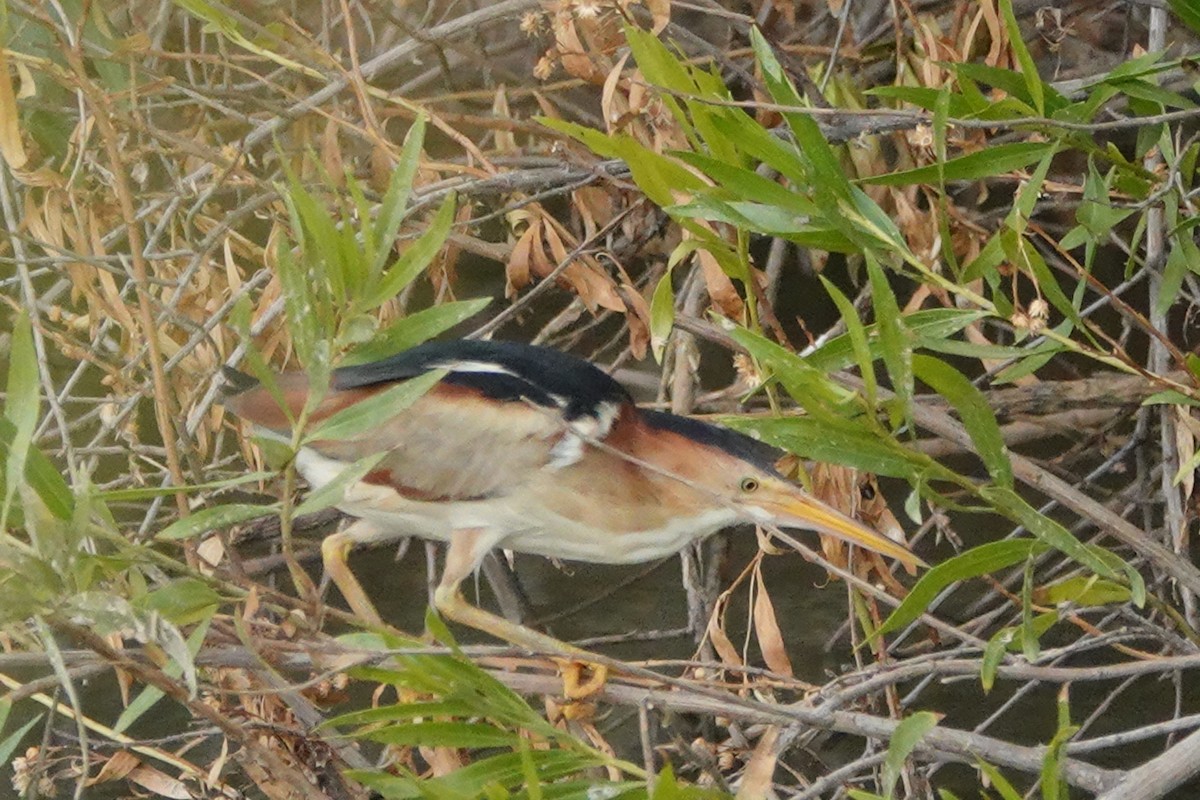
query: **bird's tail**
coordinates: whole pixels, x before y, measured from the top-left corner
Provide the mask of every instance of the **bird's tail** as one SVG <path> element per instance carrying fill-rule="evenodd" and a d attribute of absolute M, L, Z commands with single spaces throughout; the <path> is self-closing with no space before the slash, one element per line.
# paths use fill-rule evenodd
<path fill-rule="evenodd" d="M 223 398 L 233 397 L 254 388 L 260 384 L 259 380 L 248 374 L 235 369 L 226 365 L 221 370 L 224 381 L 220 389 Z"/>

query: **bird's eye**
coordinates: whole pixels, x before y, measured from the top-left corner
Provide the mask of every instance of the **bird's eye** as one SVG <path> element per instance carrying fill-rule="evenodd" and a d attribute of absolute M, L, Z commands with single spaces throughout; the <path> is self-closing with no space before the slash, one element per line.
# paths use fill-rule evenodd
<path fill-rule="evenodd" d="M 744 477 L 740 483 L 740 488 L 743 493 L 751 493 L 755 491 L 759 488 L 759 482 L 756 478 L 750 477 Z"/>
<path fill-rule="evenodd" d="M 876 495 L 876 491 L 873 485 L 869 483 L 864 483 L 860 488 L 860 494 L 863 499 L 869 501 L 874 499 Z"/>

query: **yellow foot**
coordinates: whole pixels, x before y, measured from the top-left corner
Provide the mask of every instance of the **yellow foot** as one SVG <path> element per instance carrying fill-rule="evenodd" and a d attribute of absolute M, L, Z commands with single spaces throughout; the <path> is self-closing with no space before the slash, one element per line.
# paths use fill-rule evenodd
<path fill-rule="evenodd" d="M 589 697 L 602 689 L 607 679 L 607 666 L 575 660 L 558 660 L 562 672 L 564 696 L 569 701 L 581 700 Z"/>

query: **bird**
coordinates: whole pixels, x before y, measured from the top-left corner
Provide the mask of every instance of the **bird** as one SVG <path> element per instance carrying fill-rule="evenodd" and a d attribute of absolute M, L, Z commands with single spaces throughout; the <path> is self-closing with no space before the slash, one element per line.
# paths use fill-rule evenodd
<path fill-rule="evenodd" d="M 783 451 L 740 432 L 689 417 L 638 407 L 628 391 L 614 378 L 588 361 L 552 348 L 507 341 L 447 340 L 424 343 L 379 361 L 337 368 L 305 418 L 310 426 L 402 382 L 437 371 L 443 376 L 422 396 L 367 432 L 336 440 L 305 440 L 294 457 L 295 470 L 317 491 L 365 457 L 379 460 L 346 489 L 338 508 L 355 521 L 321 543 L 325 571 L 360 620 L 377 627 L 385 624 L 346 561 L 353 546 L 414 536 L 449 544 L 433 604 L 442 617 L 535 652 L 577 655 L 583 651 L 468 603 L 459 587 L 496 547 L 570 561 L 627 564 L 657 560 L 723 529 L 741 523 L 815 530 L 913 566 L 924 564 L 910 550 L 823 503 L 776 470 Z M 270 388 L 243 375 L 222 403 L 262 436 L 291 441 L 293 421 L 300 417 L 313 388 L 304 372 L 286 372 Z"/>

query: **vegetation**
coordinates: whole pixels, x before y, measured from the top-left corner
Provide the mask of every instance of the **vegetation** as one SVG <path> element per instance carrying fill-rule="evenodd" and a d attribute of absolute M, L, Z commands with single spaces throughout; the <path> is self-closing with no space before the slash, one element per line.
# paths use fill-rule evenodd
<path fill-rule="evenodd" d="M 1193 563 L 1200 365 L 1192 343 L 1199 288 L 1195 2 L 1119 2 L 1103 17 L 1086 1 L 1041 8 L 1019 0 L 780 0 L 739 4 L 566 0 L 393 6 L 347 0 L 312 5 L 11 3 L 0 6 L 0 265 L 8 338 L 0 438 L 0 763 L 22 796 L 110 791 L 176 797 L 758 797 L 1159 797 L 1187 789 L 1200 767 L 1195 673 L 1200 664 L 1200 571 Z M 528 339 L 585 354 L 672 411 L 710 415 L 795 453 L 794 474 L 822 498 L 909 542 L 933 566 L 912 576 L 838 545 L 772 531 L 724 536 L 684 554 L 683 587 L 660 566 L 623 573 L 617 588 L 651 593 L 636 630 L 619 629 L 612 588 L 569 610 L 611 679 L 593 699 L 565 702 L 555 660 L 490 644 L 459 644 L 436 616 L 408 616 L 426 631 L 363 631 L 319 585 L 319 535 L 330 531 L 341 489 L 372 466 L 361 462 L 327 490 L 306 494 L 289 462 L 305 438 L 351 436 L 396 412 L 430 385 L 413 380 L 365 411 L 297 425 L 289 444 L 249 441 L 219 406 L 222 364 L 256 374 L 302 367 L 317 375 L 453 334 Z M 556 564 L 495 561 L 489 591 L 530 619 L 537 609 L 503 588 L 517 576 L 553 582 Z M 402 592 L 400 575 L 422 571 L 414 552 L 389 571 L 376 596 Z M 405 604 L 425 606 L 419 578 Z"/>

